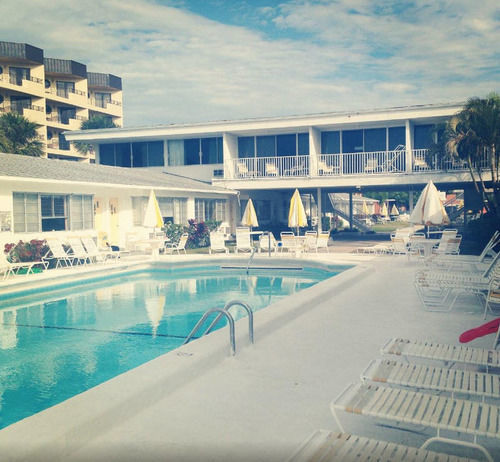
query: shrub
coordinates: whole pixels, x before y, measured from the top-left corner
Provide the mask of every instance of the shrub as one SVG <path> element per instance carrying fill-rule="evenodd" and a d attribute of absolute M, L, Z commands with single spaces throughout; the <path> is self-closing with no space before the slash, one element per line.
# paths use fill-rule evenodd
<path fill-rule="evenodd" d="M 165 226 L 164 229 L 166 235 L 170 241 L 170 242 L 174 243 L 178 242 L 182 233 L 186 232 L 186 228 L 184 226 L 168 222 Z"/>
<path fill-rule="evenodd" d="M 8 254 L 8 258 L 12 263 L 21 262 L 27 262 L 40 261 L 42 257 L 47 253 L 48 249 L 45 240 L 38 240 L 34 239 L 29 242 L 23 242 L 21 239 L 17 244 L 11 243 L 5 244 L 4 253 Z"/>

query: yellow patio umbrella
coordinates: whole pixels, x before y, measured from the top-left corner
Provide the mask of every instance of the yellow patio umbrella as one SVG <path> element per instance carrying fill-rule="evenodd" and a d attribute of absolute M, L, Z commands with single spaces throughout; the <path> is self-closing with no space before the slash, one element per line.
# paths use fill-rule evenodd
<path fill-rule="evenodd" d="M 161 213 L 155 194 L 151 189 L 143 223 L 143 226 L 147 227 L 156 228 L 163 228 L 163 219 Z"/>
<path fill-rule="evenodd" d="M 399 212 L 395 204 L 392 205 L 394 206 L 392 206 L 390 214 L 396 216 L 400 215 L 399 214 Z"/>
<path fill-rule="evenodd" d="M 369 215 L 368 207 L 366 202 L 364 199 L 362 209 L 363 214 L 365 217 Z"/>
<path fill-rule="evenodd" d="M 297 228 L 297 236 L 299 233 L 299 227 L 307 227 L 307 217 L 298 189 L 296 189 L 293 195 L 290 203 L 290 207 L 288 221 L 288 226 L 291 228 Z"/>
<path fill-rule="evenodd" d="M 246 226 L 253 227 L 258 227 L 259 225 L 256 214 L 252 199 L 249 199 L 245 208 L 241 222 L 241 224 Z"/>
<path fill-rule="evenodd" d="M 388 212 L 387 206 L 385 202 L 384 201 L 380 214 L 383 216 L 387 216 L 389 215 Z"/>

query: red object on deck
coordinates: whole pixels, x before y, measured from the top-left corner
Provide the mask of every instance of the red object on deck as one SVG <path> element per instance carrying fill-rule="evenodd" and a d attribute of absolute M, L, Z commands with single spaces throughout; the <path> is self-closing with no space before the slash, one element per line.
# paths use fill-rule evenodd
<path fill-rule="evenodd" d="M 475 339 L 486 335 L 493 334 L 497 332 L 500 325 L 500 317 L 486 323 L 482 325 L 469 330 L 462 333 L 459 338 L 460 343 L 467 343 Z"/>

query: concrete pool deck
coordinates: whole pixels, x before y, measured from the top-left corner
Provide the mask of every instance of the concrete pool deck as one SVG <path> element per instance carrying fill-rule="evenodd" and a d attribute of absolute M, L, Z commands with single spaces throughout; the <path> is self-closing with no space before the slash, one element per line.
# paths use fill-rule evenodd
<path fill-rule="evenodd" d="M 237 323 L 237 355 L 229 357 L 228 334 L 224 329 L 145 364 L 47 410 L 10 426 L 0 431 L 1 459 L 35 461 L 149 461 L 164 460 L 263 461 L 286 460 L 306 437 L 319 428 L 338 430 L 329 409 L 329 403 L 350 383 L 359 381 L 359 376 L 369 361 L 380 356 L 380 347 L 392 336 L 457 344 L 460 333 L 483 322 L 481 309 L 475 299 L 463 298 L 452 313 L 433 313 L 423 310 L 413 286 L 413 275 L 419 264 L 404 257 L 351 255 L 344 253 L 332 253 L 312 258 L 329 263 L 356 263 L 356 267 L 295 295 L 292 300 L 283 300 L 255 315 L 255 345 L 248 345 L 246 319 Z M 425 435 L 376 426 L 371 418 L 340 414 L 347 431 L 417 446 L 426 439 Z M 480 441 L 498 457 L 500 449 L 497 442 L 488 439 Z M 493 340 L 490 336 L 471 342 L 471 346 L 490 347 Z M 173 261 L 195 260 L 189 257 L 172 257 Z"/>

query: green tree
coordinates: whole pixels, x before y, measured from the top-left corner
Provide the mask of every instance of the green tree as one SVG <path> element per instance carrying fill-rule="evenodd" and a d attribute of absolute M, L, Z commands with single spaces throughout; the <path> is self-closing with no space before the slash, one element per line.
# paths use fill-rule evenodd
<path fill-rule="evenodd" d="M 30 121 L 23 116 L 13 112 L 9 112 L 0 116 L 0 150 L 4 152 L 38 157 L 43 154 L 43 145 L 36 130 L 38 125 Z"/>
<path fill-rule="evenodd" d="M 117 128 L 117 126 L 110 117 L 102 115 L 96 115 L 87 120 L 83 121 L 81 125 L 81 130 L 100 129 L 113 128 Z M 74 142 L 75 146 L 78 151 L 84 154 L 90 153 L 93 149 L 93 146 L 90 144 L 82 142 Z"/>
<path fill-rule="evenodd" d="M 500 95 L 493 93 L 484 98 L 469 98 L 463 110 L 450 119 L 443 133 L 442 143 L 444 147 L 439 155 L 443 158 L 450 158 L 465 162 L 468 168 L 477 192 L 483 197 L 487 211 L 500 217 L 499 149 L 500 139 Z M 491 175 L 491 183 L 484 180 L 484 173 L 486 169 Z"/>

